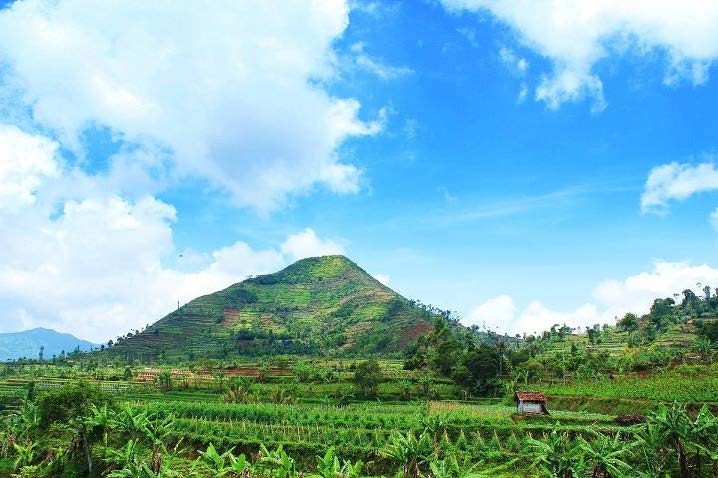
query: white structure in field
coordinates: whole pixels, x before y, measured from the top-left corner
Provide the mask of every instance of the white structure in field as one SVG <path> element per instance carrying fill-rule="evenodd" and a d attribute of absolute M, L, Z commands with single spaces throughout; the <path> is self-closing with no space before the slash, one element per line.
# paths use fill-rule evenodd
<path fill-rule="evenodd" d="M 536 392 L 516 392 L 515 396 L 515 400 L 517 403 L 517 412 L 524 414 L 549 414 L 546 404 L 546 397 L 544 393 Z"/>

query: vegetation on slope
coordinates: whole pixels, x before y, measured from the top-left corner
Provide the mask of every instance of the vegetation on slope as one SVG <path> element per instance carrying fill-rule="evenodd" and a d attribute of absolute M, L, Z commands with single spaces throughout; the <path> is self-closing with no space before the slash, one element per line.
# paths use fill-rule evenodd
<path fill-rule="evenodd" d="M 371 354 L 400 354 L 415 342 L 418 337 L 431 329 L 431 323 L 438 312 L 406 299 L 380 283 L 344 256 L 326 256 L 301 260 L 277 273 L 254 277 L 233 285 L 224 290 L 195 299 L 144 330 L 118 339 L 109 352 L 132 360 L 167 360 L 288 354 L 353 356 Z"/>

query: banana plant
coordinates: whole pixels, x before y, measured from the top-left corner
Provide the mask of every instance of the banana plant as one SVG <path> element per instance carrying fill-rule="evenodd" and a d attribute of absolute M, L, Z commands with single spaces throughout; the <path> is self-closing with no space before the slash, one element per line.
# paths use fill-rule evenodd
<path fill-rule="evenodd" d="M 432 453 L 432 439 L 428 433 L 423 433 L 418 437 L 411 431 L 405 434 L 402 434 L 398 432 L 391 435 L 389 442 L 380 453 L 380 455 L 398 462 L 402 464 L 404 478 L 417 478 L 421 475 L 420 466 L 425 463 L 427 458 Z"/>
<path fill-rule="evenodd" d="M 640 428 L 634 436 L 638 445 L 638 453 L 642 465 L 638 471 L 638 475 L 642 478 L 649 478 L 662 477 L 668 475 L 669 461 L 667 451 L 664 446 L 666 439 L 666 435 L 663 429 L 655 423 L 648 421 L 644 426 Z"/>
<path fill-rule="evenodd" d="M 147 412 L 133 408 L 132 406 L 128 404 L 120 412 L 115 414 L 109 422 L 110 428 L 123 434 L 129 437 L 135 437 L 142 436 L 149 420 Z"/>
<path fill-rule="evenodd" d="M 556 427 L 550 434 L 545 440 L 539 440 L 532 438 L 528 439 L 529 444 L 533 451 L 534 457 L 533 465 L 548 476 L 554 478 L 580 478 L 586 467 L 582 451 L 578 446 L 572 444 L 572 441 L 567 433 L 559 433 Z"/>
<path fill-rule="evenodd" d="M 692 426 L 690 418 L 685 409 L 675 404 L 670 408 L 661 403 L 658 407 L 658 410 L 648 417 L 648 422 L 653 423 L 662 430 L 666 441 L 673 446 L 675 452 L 678 460 L 680 478 L 689 478 L 690 476 L 686 449 L 686 445 L 689 440 Z"/>
<path fill-rule="evenodd" d="M 130 440 L 124 447 L 119 450 L 114 450 L 108 449 L 108 455 L 105 460 L 117 468 L 111 471 L 107 476 L 109 478 L 175 478 L 181 475 L 172 468 L 171 463 L 177 456 L 181 452 L 177 449 L 179 445 L 168 451 L 168 459 L 156 464 L 154 454 L 150 459 L 149 463 L 141 456 L 137 441 Z"/>
<path fill-rule="evenodd" d="M 363 465 L 363 461 L 357 461 L 355 464 L 345 460 L 340 466 L 340 461 L 335 453 L 334 448 L 329 448 L 323 456 L 317 456 L 317 472 L 321 478 L 359 478 Z"/>
<path fill-rule="evenodd" d="M 16 443 L 12 444 L 15 450 L 16 458 L 13 463 L 13 470 L 17 471 L 26 466 L 31 466 L 37 457 L 37 443 L 33 442 L 27 442 L 24 444 Z"/>
<path fill-rule="evenodd" d="M 442 460 L 429 462 L 430 475 L 434 478 L 467 478 L 472 475 L 481 463 L 481 461 L 472 465 L 466 463 L 466 459 L 460 462 L 456 455 L 452 454 Z"/>
<path fill-rule="evenodd" d="M 629 476 L 631 472 L 631 465 L 625 460 L 633 456 L 632 450 L 637 446 L 635 442 L 631 443 L 623 439 L 619 432 L 611 436 L 600 433 L 596 433 L 589 441 L 581 437 L 577 440 L 584 453 L 584 458 L 593 469 L 591 476 L 594 478 L 625 478 Z"/>
<path fill-rule="evenodd" d="M 718 463 L 716 462 L 718 459 L 718 419 L 714 416 L 706 405 L 703 405 L 695 419 L 691 424 L 691 428 L 689 434 L 689 440 L 695 451 L 695 458 L 696 476 L 702 476 L 702 467 L 703 455 L 707 456 L 713 463 L 714 476 L 718 476 Z"/>
<path fill-rule="evenodd" d="M 251 467 L 244 454 L 235 457 L 232 452 L 234 448 L 220 454 L 210 442 L 206 451 L 200 451 L 200 456 L 192 465 L 192 469 L 196 476 L 204 476 L 202 472 L 211 472 L 213 477 L 240 476 Z"/>
<path fill-rule="evenodd" d="M 297 473 L 294 459 L 288 456 L 281 445 L 273 451 L 269 451 L 264 445 L 260 445 L 260 453 L 261 457 L 260 462 L 261 466 L 269 470 L 274 478 L 297 478 Z"/>

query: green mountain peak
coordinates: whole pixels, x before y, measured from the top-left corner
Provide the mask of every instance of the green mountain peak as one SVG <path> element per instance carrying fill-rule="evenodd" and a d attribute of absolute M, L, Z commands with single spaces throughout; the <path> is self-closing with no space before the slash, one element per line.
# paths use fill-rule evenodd
<path fill-rule="evenodd" d="M 197 298 L 166 316 L 139 334 L 121 340 L 108 352 L 138 359 L 204 357 L 221 358 L 250 355 L 301 354 L 344 356 L 371 354 L 400 355 L 417 341 L 419 336 L 431 330 L 435 316 L 385 286 L 345 256 L 331 255 L 302 259 L 275 273 L 253 277 L 232 285 L 223 290 Z"/>

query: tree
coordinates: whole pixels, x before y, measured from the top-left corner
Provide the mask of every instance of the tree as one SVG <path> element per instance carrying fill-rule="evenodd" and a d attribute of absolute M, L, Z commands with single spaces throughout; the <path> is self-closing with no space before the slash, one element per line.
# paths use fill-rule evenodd
<path fill-rule="evenodd" d="M 635 314 L 631 313 L 627 313 L 624 317 L 617 322 L 617 326 L 619 330 L 626 331 L 634 331 L 638 329 L 638 318 Z"/>
<path fill-rule="evenodd" d="M 358 391 L 365 397 L 376 397 L 378 385 L 383 381 L 383 377 L 381 369 L 378 362 L 375 360 L 368 360 L 357 365 L 353 379 L 353 382 Z"/>
<path fill-rule="evenodd" d="M 53 423 L 68 423 L 73 419 L 90 416 L 92 406 L 112 405 L 113 401 L 111 396 L 97 387 L 83 382 L 77 382 L 44 392 L 38 398 L 37 403 L 39 411 L 41 428 L 46 429 Z"/>
<path fill-rule="evenodd" d="M 158 386 L 162 391 L 167 391 L 172 389 L 172 378 L 170 372 L 164 371 L 158 374 L 155 379 Z"/>
<path fill-rule="evenodd" d="M 675 302 L 672 298 L 667 298 L 663 299 L 655 299 L 651 307 L 650 312 L 651 319 L 655 322 L 662 318 L 673 314 L 674 310 Z M 688 290 L 683 291 L 686 298 L 683 303 L 684 307 L 688 299 L 688 294 L 694 298 L 695 296 L 692 291 Z"/>
<path fill-rule="evenodd" d="M 463 348 L 462 344 L 458 341 L 454 339 L 443 341 L 436 349 L 436 356 L 434 362 L 440 373 L 446 376 L 450 376 L 458 360 L 460 359 Z"/>
<path fill-rule="evenodd" d="M 495 392 L 497 387 L 496 381 L 499 373 L 500 363 L 501 358 L 499 353 L 496 348 L 483 345 L 466 352 L 463 357 L 461 363 L 469 373 L 462 378 L 459 384 L 469 388 L 480 394 L 491 394 Z"/>

